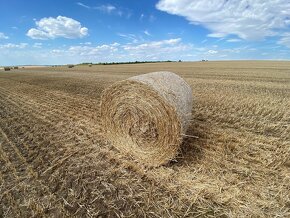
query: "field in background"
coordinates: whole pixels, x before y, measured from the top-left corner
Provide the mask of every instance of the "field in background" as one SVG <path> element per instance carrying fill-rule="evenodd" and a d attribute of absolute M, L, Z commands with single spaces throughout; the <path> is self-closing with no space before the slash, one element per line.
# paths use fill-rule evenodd
<path fill-rule="evenodd" d="M 258 62 L 233 62 L 160 63 L 152 64 L 95 66 L 80 66 L 69 69 L 65 67 L 53 67 L 12 70 L 8 72 L 0 71 L 0 217 L 63 216 L 120 216 L 177 217 L 208 216 L 243 217 L 247 216 L 260 217 L 290 217 L 290 62 Z M 101 91 L 114 82 L 139 74 L 161 70 L 167 70 L 175 72 L 182 76 L 192 87 L 194 99 L 193 114 L 191 125 L 187 134 L 199 137 L 185 139 L 178 157 L 166 166 L 150 169 L 143 168 L 120 154 L 107 142 L 100 138 L 100 128 L 98 122 L 99 103 Z"/>

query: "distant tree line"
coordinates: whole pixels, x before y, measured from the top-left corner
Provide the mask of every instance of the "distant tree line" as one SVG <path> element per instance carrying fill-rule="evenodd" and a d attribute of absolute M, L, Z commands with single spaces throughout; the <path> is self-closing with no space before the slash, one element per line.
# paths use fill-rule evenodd
<path fill-rule="evenodd" d="M 121 62 L 107 62 L 91 63 L 87 62 L 78 64 L 79 65 L 111 65 L 126 64 L 137 64 L 152 63 L 156 63 L 171 62 L 178 62 L 176 61 L 166 60 L 168 61 L 137 61 Z M 177 61 L 180 62 L 181 62 L 181 60 Z"/>

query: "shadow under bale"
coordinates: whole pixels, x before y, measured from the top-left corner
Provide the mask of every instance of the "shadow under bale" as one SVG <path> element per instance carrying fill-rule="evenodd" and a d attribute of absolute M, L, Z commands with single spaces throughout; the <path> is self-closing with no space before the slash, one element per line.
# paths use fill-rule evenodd
<path fill-rule="evenodd" d="M 192 118 L 191 123 L 188 128 L 186 134 L 180 147 L 179 152 L 175 159 L 169 162 L 167 166 L 183 166 L 185 165 L 194 163 L 199 160 L 203 157 L 204 150 L 206 146 L 208 135 L 211 131 L 210 126 L 203 118 Z"/>

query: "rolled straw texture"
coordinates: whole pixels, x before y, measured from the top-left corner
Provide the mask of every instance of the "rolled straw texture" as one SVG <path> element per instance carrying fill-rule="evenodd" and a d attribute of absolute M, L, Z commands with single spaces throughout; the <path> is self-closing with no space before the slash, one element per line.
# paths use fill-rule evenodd
<path fill-rule="evenodd" d="M 120 151 L 131 156 L 139 162 L 148 166 L 158 166 L 166 163 L 175 157 L 182 141 L 182 135 L 185 134 L 191 116 L 192 104 L 192 91 L 189 85 L 179 76 L 171 72 L 154 72 L 129 78 L 129 79 L 115 83 L 104 91 L 101 98 L 101 123 L 105 137 Z"/>

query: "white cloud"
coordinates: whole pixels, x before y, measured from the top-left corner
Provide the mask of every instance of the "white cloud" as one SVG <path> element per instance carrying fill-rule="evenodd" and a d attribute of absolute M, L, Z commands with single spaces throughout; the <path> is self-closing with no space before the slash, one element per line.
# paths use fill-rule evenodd
<path fill-rule="evenodd" d="M 146 31 L 143 31 L 145 35 L 150 36 L 151 36 L 151 35 L 148 30 L 144 30 Z"/>
<path fill-rule="evenodd" d="M 48 39 L 61 38 L 59 37 L 72 39 L 75 38 L 81 38 L 87 35 L 88 35 L 88 30 L 86 27 L 82 27 L 80 22 L 77 21 L 71 18 L 66 17 L 62 16 L 59 16 L 56 18 L 51 17 L 47 18 L 42 18 L 41 20 L 37 21 L 36 20 L 36 24 L 37 28 L 33 28 L 31 29 L 27 32 L 27 36 L 28 36 L 34 39 L 42 39 L 40 40 Z"/>
<path fill-rule="evenodd" d="M 89 9 L 91 9 L 91 7 L 84 4 L 80 2 L 77 2 L 76 4 L 82 7 Z"/>
<path fill-rule="evenodd" d="M 219 52 L 215 50 L 209 50 L 208 53 L 211 54 L 217 54 Z"/>
<path fill-rule="evenodd" d="M 290 0 L 284 0 L 266 1 L 262 0 L 210 0 L 206 1 L 202 0 L 160 0 L 156 6 L 159 10 L 164 11 L 170 14 L 182 16 L 184 17 L 193 24 L 198 25 L 203 25 L 211 31 L 210 37 L 224 37 L 230 35 L 236 35 L 243 39 L 253 40 L 262 39 L 265 37 L 279 35 L 280 30 L 284 31 L 289 28 L 290 22 L 289 13 L 290 15 Z"/>
<path fill-rule="evenodd" d="M 34 43 L 33 46 L 35 48 L 42 48 L 42 43 Z"/>
<path fill-rule="evenodd" d="M 117 9 L 115 6 L 109 4 L 107 5 L 103 5 L 96 7 L 93 8 L 96 9 L 97 9 L 105 13 L 111 14 L 111 13 Z M 120 10 L 119 13 L 122 13 Z M 119 14 L 120 16 L 123 14 Z"/>
<path fill-rule="evenodd" d="M 222 38 L 226 36 L 226 34 L 224 33 L 211 33 L 207 35 L 208 37 L 217 38 Z"/>
<path fill-rule="evenodd" d="M 0 45 L 0 49 L 23 49 L 27 47 L 29 45 L 26 43 L 15 44 L 13 43 L 6 43 L 8 44 L 4 44 Z"/>
<path fill-rule="evenodd" d="M 115 52 L 119 50 L 118 49 L 117 47 L 120 45 L 118 44 L 113 43 L 108 45 L 107 44 L 96 46 L 73 46 L 69 47 L 68 52 L 72 55 L 90 56 L 105 55 L 109 53 Z"/>
<path fill-rule="evenodd" d="M 172 39 L 157 41 L 153 41 L 145 43 L 137 44 L 131 44 L 123 45 L 122 47 L 124 51 L 125 52 L 130 56 L 128 57 L 134 58 L 137 60 L 173 60 L 178 58 L 179 59 L 185 58 L 185 57 L 192 48 L 192 44 L 183 44 L 181 38 L 175 38 L 177 39 Z"/>
<path fill-rule="evenodd" d="M 79 45 L 64 47 L 55 48 L 45 53 L 49 61 L 55 60 L 55 63 L 70 63 L 93 62 L 106 62 L 129 61 L 160 60 L 172 60 L 185 59 L 189 57 L 188 55 L 192 48 L 190 44 L 183 44 L 181 38 L 175 39 L 170 39 L 158 41 L 153 41 L 145 43 L 133 43 L 121 44 L 114 42 L 110 44 L 96 45 L 97 46 L 89 45 Z"/>
<path fill-rule="evenodd" d="M 137 45 L 128 45 L 124 46 L 124 49 L 127 50 L 136 50 L 140 51 L 147 50 L 150 52 L 151 52 L 150 49 L 157 49 L 162 47 L 163 46 L 172 46 L 178 44 L 180 41 L 181 43 L 181 38 L 177 38 L 175 39 L 163 40 L 159 41 L 155 41 L 147 43 L 145 43 Z"/>
<path fill-rule="evenodd" d="M 110 45 L 112 46 L 116 46 L 114 47 L 120 46 L 120 44 L 116 42 L 115 42 Z"/>
<path fill-rule="evenodd" d="M 144 21 L 143 20 L 145 16 L 143 13 L 142 13 L 139 18 L 140 21 Z"/>
<path fill-rule="evenodd" d="M 9 39 L 9 37 L 4 34 L 5 33 L 0 32 L 0 39 Z"/>
<path fill-rule="evenodd" d="M 49 35 L 49 33 L 45 32 L 44 31 L 33 28 L 29 30 L 26 35 L 34 39 L 39 39 L 43 40 L 51 38 L 55 38 L 54 37 Z"/>
<path fill-rule="evenodd" d="M 132 15 L 132 14 L 129 9 L 123 8 L 118 8 L 115 6 L 111 4 L 105 4 L 97 6 L 93 6 L 87 5 L 81 2 L 76 2 L 76 4 L 84 8 L 91 10 L 97 10 L 102 12 L 106 14 L 112 15 L 125 16 L 128 20 Z"/>
<path fill-rule="evenodd" d="M 139 36 L 134 35 L 136 34 L 132 34 L 128 33 L 130 34 L 124 33 L 117 33 L 117 35 L 127 40 L 129 40 L 133 42 L 134 43 L 136 43 L 140 41 L 143 41 L 143 38 Z"/>
<path fill-rule="evenodd" d="M 140 22 L 145 21 L 146 18 L 146 22 L 148 19 L 149 22 L 153 22 L 157 19 L 156 18 L 155 16 L 151 14 L 149 15 L 142 13 L 139 18 L 139 21 L 142 21 Z"/>
<path fill-rule="evenodd" d="M 284 33 L 282 37 L 278 42 L 278 44 L 283 45 L 289 48 L 290 48 L 290 33 L 285 33 L 285 35 Z"/>
<path fill-rule="evenodd" d="M 80 45 L 91 45 L 93 43 L 89 42 L 83 42 L 85 43 L 80 43 Z"/>
<path fill-rule="evenodd" d="M 228 42 L 238 42 L 243 41 L 241 39 L 234 38 L 226 40 Z"/>

